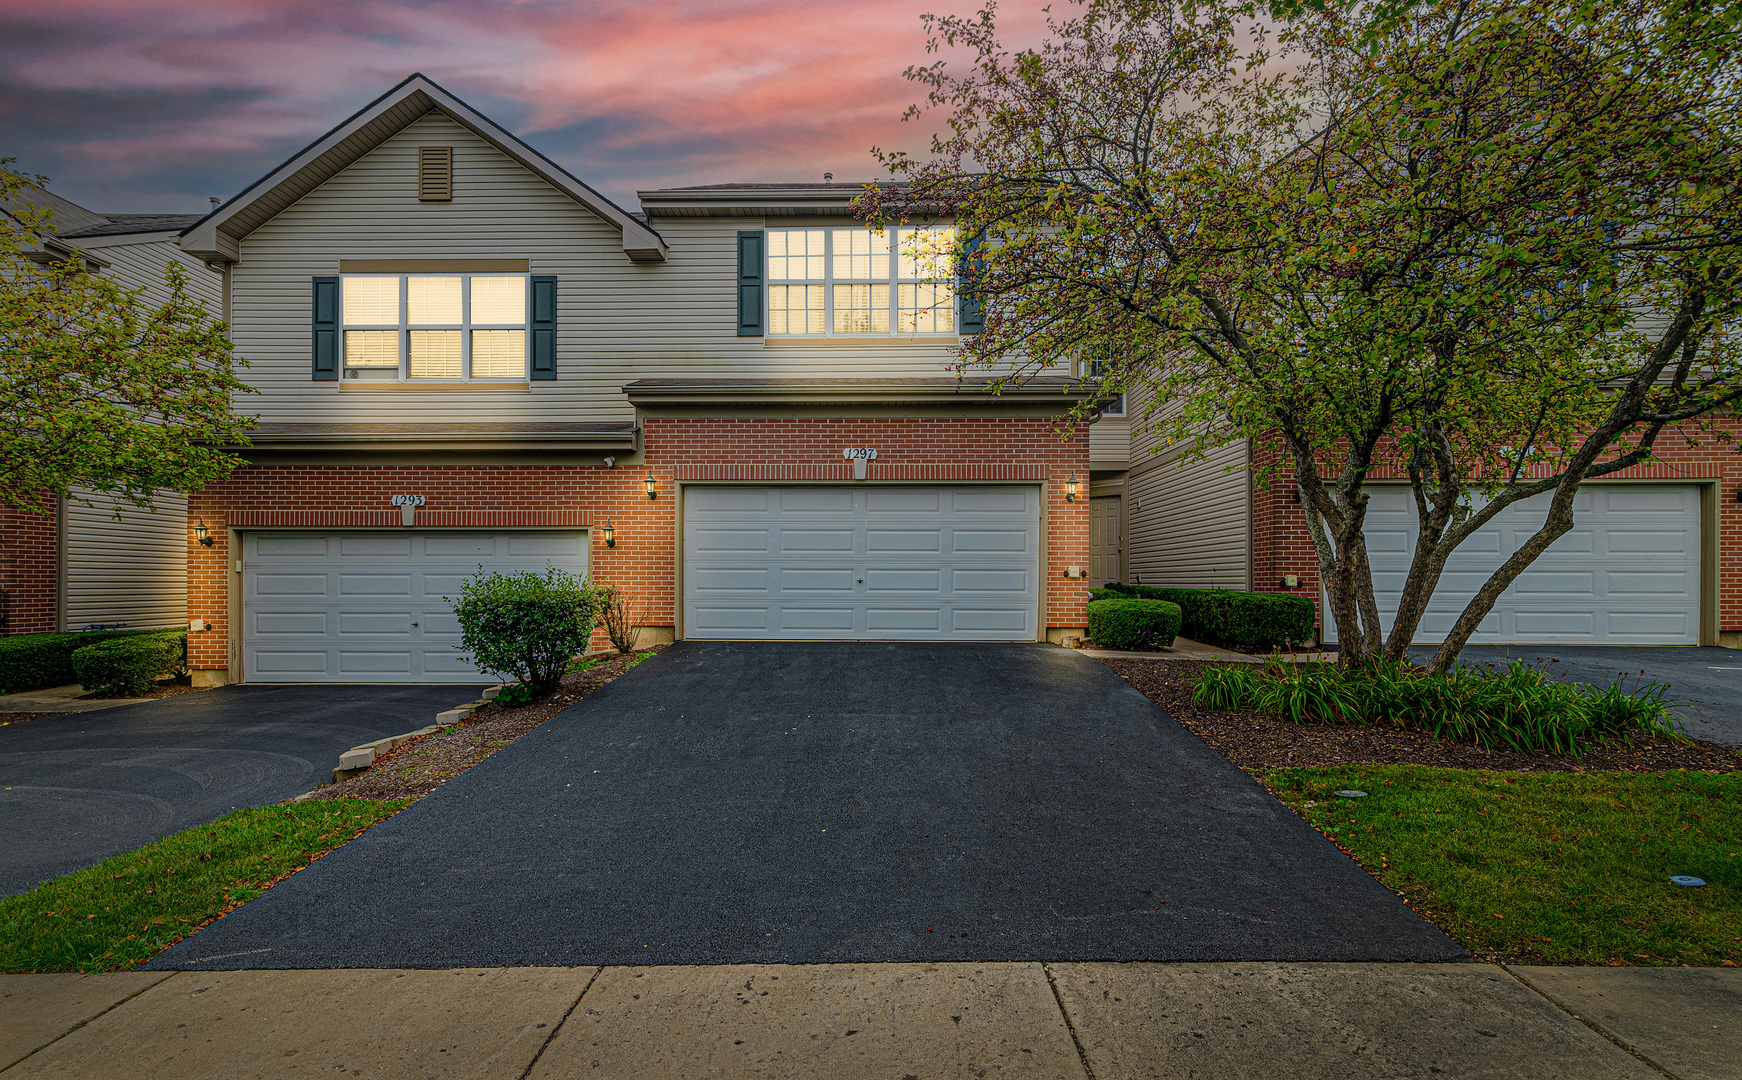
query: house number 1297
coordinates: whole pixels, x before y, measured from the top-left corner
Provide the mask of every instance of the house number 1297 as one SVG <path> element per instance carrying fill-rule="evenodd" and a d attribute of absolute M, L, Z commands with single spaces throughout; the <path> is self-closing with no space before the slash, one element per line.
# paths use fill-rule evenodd
<path fill-rule="evenodd" d="M 853 462 L 853 480 L 867 480 L 868 461 L 877 459 L 878 453 L 875 448 L 861 447 L 859 448 L 844 448 L 842 457 Z"/>

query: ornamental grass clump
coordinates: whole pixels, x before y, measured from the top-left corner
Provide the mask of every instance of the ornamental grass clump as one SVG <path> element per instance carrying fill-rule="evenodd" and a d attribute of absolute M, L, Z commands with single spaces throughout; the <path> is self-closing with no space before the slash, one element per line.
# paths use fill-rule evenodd
<path fill-rule="evenodd" d="M 564 570 L 549 566 L 543 574 L 527 571 L 515 573 L 483 572 L 463 580 L 455 612 L 461 627 L 462 647 L 478 669 L 517 681 L 538 695 L 557 687 L 570 661 L 587 647 L 600 613 L 598 588 Z"/>
<path fill-rule="evenodd" d="M 1405 663 L 1384 662 L 1353 670 L 1322 663 L 1291 663 L 1274 656 L 1259 672 L 1247 666 L 1206 667 L 1193 689 L 1193 703 L 1206 708 L 1247 708 L 1287 718 L 1295 723 L 1380 724 L 1430 731 L 1437 738 L 1473 743 L 1484 748 L 1580 757 L 1588 745 L 1631 741 L 1638 735 L 1686 742 L 1667 710 L 1665 685 L 1640 679 L 1631 689 L 1620 682 L 1600 688 L 1555 680 L 1544 671 L 1515 660 L 1503 665 L 1462 666 L 1440 675 Z"/>

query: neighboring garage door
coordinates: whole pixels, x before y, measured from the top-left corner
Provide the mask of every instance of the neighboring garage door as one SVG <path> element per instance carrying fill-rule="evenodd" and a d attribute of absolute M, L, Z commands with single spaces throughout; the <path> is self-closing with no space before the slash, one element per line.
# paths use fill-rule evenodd
<path fill-rule="evenodd" d="M 1505 591 L 1472 640 L 1478 643 L 1555 644 L 1697 644 L 1699 623 L 1700 499 L 1697 487 L 1616 485 L 1585 488 L 1576 495 L 1573 530 L 1556 541 Z M 1509 506 L 1452 554 L 1415 639 L 1419 644 L 1443 641 L 1470 598 L 1490 574 L 1540 527 L 1546 517 L 1549 495 Z M 1387 620 L 1395 612 L 1418 533 L 1415 508 L 1408 487 L 1388 485 L 1373 488 L 1366 528 L 1377 603 Z M 1333 624 L 1325 632 L 1334 640 Z"/>
<path fill-rule="evenodd" d="M 840 486 L 826 487 L 695 487 L 686 488 L 684 499 L 684 634 L 693 638 L 980 640 L 1036 640 L 1040 583 L 1039 488 L 1022 486 L 950 487 Z"/>
<path fill-rule="evenodd" d="M 248 682 L 479 682 L 482 676 L 462 656 L 458 624 L 447 598 L 457 598 L 461 581 L 479 570 L 542 571 L 551 564 L 581 575 L 587 571 L 587 533 L 577 531 L 547 532 L 372 531 L 351 533 L 255 532 L 244 533 L 243 667 Z"/>

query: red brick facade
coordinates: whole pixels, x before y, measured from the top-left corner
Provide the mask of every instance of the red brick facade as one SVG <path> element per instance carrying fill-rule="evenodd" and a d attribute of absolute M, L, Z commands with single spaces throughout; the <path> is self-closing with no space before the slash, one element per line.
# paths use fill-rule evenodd
<path fill-rule="evenodd" d="M 12 509 L 0 509 L 0 587 L 5 593 L 1 634 L 18 634 L 49 632 L 56 629 L 57 559 L 58 540 L 55 513 L 34 514 Z"/>
<path fill-rule="evenodd" d="M 212 623 L 211 631 L 189 635 L 190 667 L 207 671 L 230 666 L 229 588 L 235 580 L 226 529 L 278 527 L 403 528 L 390 496 L 411 491 L 427 497 L 416 518 L 421 527 L 595 527 L 589 562 L 592 574 L 626 587 L 651 604 L 650 625 L 675 624 L 676 483 L 711 480 L 795 479 L 851 482 L 851 465 L 840 457 L 842 446 L 877 446 L 871 478 L 922 481 L 1044 480 L 1048 627 L 1084 628 L 1088 580 L 1064 578 L 1067 566 L 1088 564 L 1087 436 L 1080 433 L 1064 442 L 1046 419 L 698 419 L 645 421 L 643 461 L 610 469 L 578 465 L 251 465 L 189 499 L 190 523 L 203 519 L 217 542 L 210 549 L 189 543 L 188 616 Z M 595 529 L 608 520 L 615 529 L 616 547 L 607 549 Z M 1076 502 L 1065 501 L 1065 483 L 1074 473 L 1083 493 Z M 659 498 L 648 499 L 643 481 L 650 470 L 658 482 Z"/>
<path fill-rule="evenodd" d="M 869 465 L 869 478 L 918 482 L 1044 480 L 1043 509 L 1046 544 L 1046 627 L 1085 628 L 1089 580 L 1065 578 L 1068 566 L 1088 567 L 1088 435 L 1082 428 L 1062 442 L 1054 421 L 1043 418 L 809 418 L 805 419 L 721 419 L 647 420 L 644 437 L 648 461 L 674 469 L 685 479 L 851 480 L 852 466 L 840 456 L 843 446 L 876 446 L 880 457 Z M 1073 474 L 1081 481 L 1078 500 L 1066 501 L 1066 483 Z"/>
<path fill-rule="evenodd" d="M 1718 505 L 1718 624 L 1721 635 L 1742 632 L 1742 501 L 1742 453 L 1707 434 L 1693 435 L 1700 445 L 1689 445 L 1686 439 L 1667 435 L 1658 441 L 1655 462 L 1621 472 L 1603 479 L 1715 482 Z M 1292 470 L 1283 469 L 1269 488 L 1254 492 L 1254 586 L 1257 591 L 1287 591 L 1317 599 L 1320 595 L 1320 577 L 1301 505 L 1296 502 Z M 1742 437 L 1742 421 L 1732 418 L 1719 422 L 1732 437 Z M 1299 588 L 1284 590 L 1279 583 L 1286 573 L 1299 576 Z M 1375 473 L 1378 479 L 1398 479 L 1406 475 L 1400 470 Z"/>

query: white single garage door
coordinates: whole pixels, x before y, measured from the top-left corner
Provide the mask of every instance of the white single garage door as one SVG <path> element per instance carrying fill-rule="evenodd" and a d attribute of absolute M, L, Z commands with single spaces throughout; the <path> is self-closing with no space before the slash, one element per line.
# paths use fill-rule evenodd
<path fill-rule="evenodd" d="M 243 648 L 245 680 L 263 682 L 477 682 L 485 677 L 463 659 L 458 624 L 448 598 L 457 599 L 461 580 L 479 570 L 542 571 L 551 564 L 581 575 L 587 570 L 588 534 L 579 531 L 536 532 L 380 531 L 347 533 L 244 532 Z"/>
<path fill-rule="evenodd" d="M 1026 486 L 908 487 L 864 486 L 690 487 L 684 495 L 684 634 L 693 638 L 983 640 L 1034 640 L 1038 635 L 1040 580 L 1039 488 Z"/>
<path fill-rule="evenodd" d="M 1697 644 L 1699 627 L 1700 497 L 1697 487 L 1615 485 L 1583 488 L 1575 497 L 1574 524 L 1505 591 L 1472 640 L 1477 643 L 1540 644 Z M 1546 495 L 1510 506 L 1452 554 L 1415 639 L 1419 644 L 1443 641 L 1470 598 L 1492 572 L 1530 538 L 1545 520 L 1550 496 Z M 1419 531 L 1413 499 L 1407 486 L 1386 485 L 1373 488 L 1366 528 L 1377 603 L 1386 620 L 1395 613 Z M 1325 629 L 1334 641 L 1335 626 Z"/>

